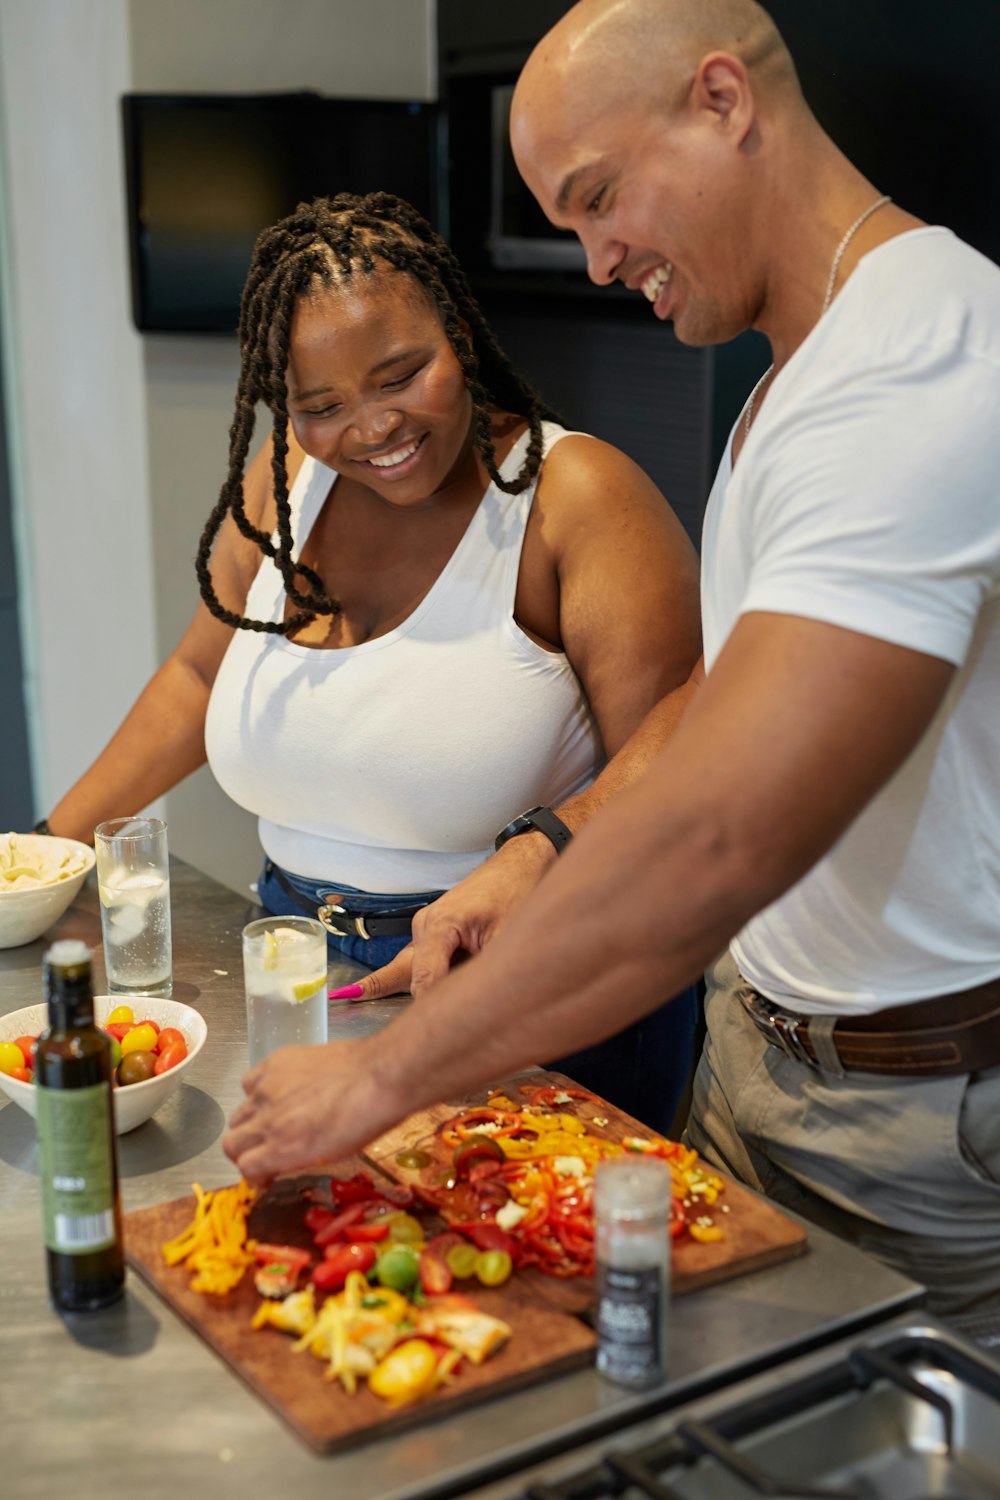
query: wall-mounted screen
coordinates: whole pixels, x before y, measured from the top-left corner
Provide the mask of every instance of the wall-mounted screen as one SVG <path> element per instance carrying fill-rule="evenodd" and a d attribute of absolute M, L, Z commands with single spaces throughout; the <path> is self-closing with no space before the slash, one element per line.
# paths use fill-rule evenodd
<path fill-rule="evenodd" d="M 404 197 L 440 228 L 437 106 L 426 102 L 326 98 L 304 93 L 289 95 L 127 95 L 122 97 L 134 321 L 139 331 L 234 332 L 237 325 L 240 295 L 256 235 L 305 200 L 341 192 L 389 191 Z"/>

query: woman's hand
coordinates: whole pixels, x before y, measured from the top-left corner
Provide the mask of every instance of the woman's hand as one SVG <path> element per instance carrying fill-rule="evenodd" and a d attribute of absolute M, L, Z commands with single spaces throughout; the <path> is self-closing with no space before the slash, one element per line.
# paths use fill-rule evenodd
<path fill-rule="evenodd" d="M 336 1162 L 375 1138 L 393 1122 L 393 1111 L 379 1105 L 376 1069 L 366 1059 L 370 1039 L 313 1046 L 289 1046 L 270 1054 L 246 1074 L 242 1082 L 246 1097 L 233 1113 L 222 1145 L 247 1181 L 267 1182 L 279 1173 L 307 1169 L 320 1162 Z"/>

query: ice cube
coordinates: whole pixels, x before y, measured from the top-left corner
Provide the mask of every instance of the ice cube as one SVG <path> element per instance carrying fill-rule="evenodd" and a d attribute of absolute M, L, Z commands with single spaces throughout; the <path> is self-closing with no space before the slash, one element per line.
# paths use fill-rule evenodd
<path fill-rule="evenodd" d="M 134 941 L 142 933 L 145 923 L 144 907 L 130 903 L 113 909 L 109 912 L 108 941 L 117 946 Z"/>

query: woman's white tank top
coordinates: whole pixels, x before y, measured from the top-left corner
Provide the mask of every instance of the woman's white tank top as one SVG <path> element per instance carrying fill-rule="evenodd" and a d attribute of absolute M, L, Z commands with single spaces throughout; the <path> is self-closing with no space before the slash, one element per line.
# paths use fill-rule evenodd
<path fill-rule="evenodd" d="M 583 689 L 565 654 L 542 649 L 514 623 L 514 604 L 522 545 L 536 485 L 510 496 L 491 483 L 445 568 L 412 614 L 390 633 L 352 647 L 319 650 L 259 632 L 237 630 L 220 667 L 207 709 L 206 742 L 209 763 L 220 785 L 234 801 L 258 815 L 262 847 L 275 862 L 299 875 L 386 894 L 450 888 L 492 853 L 495 832 L 527 807 L 558 803 L 588 785 L 604 760 L 600 738 Z M 290 503 L 296 559 L 337 477 L 334 471 L 307 457 L 291 490 Z M 248 593 L 246 613 L 275 622 L 283 615 L 286 594 L 274 562 L 265 558 Z M 529 440 L 525 432 L 500 467 L 505 480 L 519 472 Z M 562 427 L 544 424 L 545 453 L 565 434 Z"/>

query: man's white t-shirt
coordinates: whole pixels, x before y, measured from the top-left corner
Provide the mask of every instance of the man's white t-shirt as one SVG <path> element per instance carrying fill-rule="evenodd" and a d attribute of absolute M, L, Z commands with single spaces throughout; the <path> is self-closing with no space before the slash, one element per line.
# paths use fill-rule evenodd
<path fill-rule="evenodd" d="M 800 882 L 746 925 L 732 946 L 740 971 L 763 994 L 800 1012 L 872 1010 L 972 987 L 1000 975 L 1000 269 L 942 228 L 923 228 L 889 240 L 863 258 L 830 308 L 772 383 L 734 469 L 729 443 L 709 500 L 704 529 L 702 602 L 706 665 L 709 671 L 739 617 L 752 610 L 818 619 L 946 660 L 958 669 L 935 720 L 909 758 L 830 851 Z"/>

